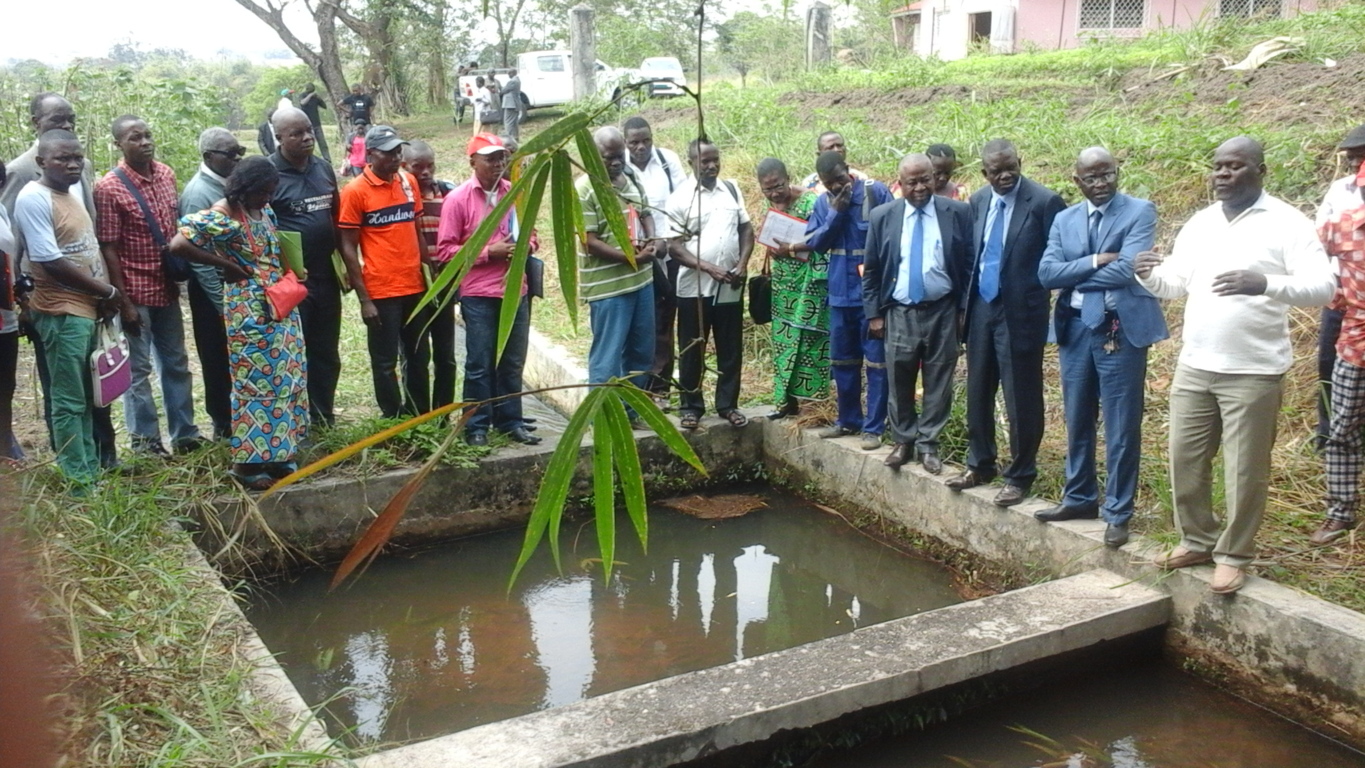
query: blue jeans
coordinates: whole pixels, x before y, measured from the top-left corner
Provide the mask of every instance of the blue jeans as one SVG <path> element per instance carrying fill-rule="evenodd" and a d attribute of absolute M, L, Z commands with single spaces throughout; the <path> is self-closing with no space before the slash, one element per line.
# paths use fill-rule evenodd
<path fill-rule="evenodd" d="M 130 389 L 123 397 L 125 413 L 134 448 L 161 444 L 160 426 L 151 380 L 154 367 L 159 370 L 163 404 L 173 445 L 180 445 L 201 438 L 194 420 L 193 388 L 184 339 L 183 320 L 178 300 L 164 307 L 135 306 L 142 323 L 139 335 L 128 334 L 132 372 Z"/>
<path fill-rule="evenodd" d="M 593 336 L 588 358 L 589 383 L 602 383 L 612 378 L 622 378 L 629 374 L 631 382 L 642 389 L 647 386 L 655 349 L 655 311 L 653 285 L 648 283 L 639 290 L 626 294 L 595 300 L 589 303 L 591 332 Z"/>
<path fill-rule="evenodd" d="M 522 376 L 526 358 L 529 335 L 529 297 L 522 296 L 502 358 L 497 358 L 497 340 L 499 319 L 503 297 L 461 297 L 462 316 L 465 324 L 466 360 L 463 400 L 467 402 L 485 401 L 495 397 L 518 393 L 523 390 Z M 507 397 L 492 403 L 486 403 L 478 407 L 466 426 L 466 433 L 486 433 L 491 427 L 506 432 L 523 427 L 521 397 Z"/>

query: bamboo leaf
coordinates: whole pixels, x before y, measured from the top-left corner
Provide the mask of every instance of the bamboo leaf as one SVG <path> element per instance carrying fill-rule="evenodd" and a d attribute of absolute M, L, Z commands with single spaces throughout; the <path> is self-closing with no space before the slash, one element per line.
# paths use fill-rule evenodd
<path fill-rule="evenodd" d="M 464 403 L 458 402 L 437 408 L 427 413 L 406 420 L 401 423 L 383 430 L 317 460 L 282 478 L 259 496 L 258 501 L 347 459 L 374 445 L 378 444 L 421 424 L 446 415 L 464 407 Z"/>
<path fill-rule="evenodd" d="M 580 154 L 580 159 L 596 195 L 599 210 L 605 218 L 617 244 L 625 254 L 630 265 L 635 267 L 635 253 L 632 233 L 628 230 L 625 215 L 621 212 L 620 197 L 610 181 L 610 177 L 591 135 L 586 128 L 575 134 Z"/>
<path fill-rule="evenodd" d="M 578 132 L 587 128 L 593 118 L 592 114 L 585 112 L 577 112 L 563 118 L 531 138 L 520 148 L 514 159 L 535 154 L 548 149 L 555 148 L 566 142 Z"/>
<path fill-rule="evenodd" d="M 534 234 L 534 226 L 547 180 L 552 169 L 550 163 L 541 163 L 532 184 L 523 214 L 519 214 L 519 236 L 506 273 L 501 305 L 496 352 L 496 359 L 500 360 L 513 326 L 514 320 L 522 301 L 522 285 L 531 240 Z"/>
<path fill-rule="evenodd" d="M 628 514 L 634 526 L 643 549 L 647 552 L 648 521 L 642 471 L 638 453 L 638 447 L 631 429 L 629 417 L 619 393 L 619 387 L 612 387 L 599 419 L 604 421 L 612 428 L 612 437 L 615 443 L 613 454 L 619 483 Z"/>
<path fill-rule="evenodd" d="M 462 434 L 464 424 L 475 411 L 471 410 L 465 413 L 451 429 L 445 439 L 421 467 L 388 502 L 383 510 L 371 523 L 337 568 L 329 585 L 329 590 L 335 589 L 358 567 L 369 564 L 389 540 L 395 527 L 405 514 L 413 499 L 433 470 L 440 462 L 455 440 Z"/>
<path fill-rule="evenodd" d="M 551 204 L 557 268 L 560 285 L 572 321 L 577 327 L 578 291 L 578 245 L 573 213 L 578 201 L 573 176 L 571 160 L 564 150 L 554 153 L 551 183 Z"/>
<path fill-rule="evenodd" d="M 605 579 L 609 582 L 615 551 L 615 514 L 613 474 L 613 455 L 615 440 L 609 417 L 611 403 L 620 401 L 608 393 L 603 399 L 604 407 L 599 410 L 593 424 L 593 478 L 596 530 Z"/>
<path fill-rule="evenodd" d="M 544 165 L 550 161 L 549 156 L 540 156 L 532 165 L 528 172 L 514 183 L 450 260 L 443 266 L 419 301 L 409 320 L 416 316 L 427 304 L 439 299 L 445 288 L 462 280 L 507 215 L 508 211 Z"/>
<path fill-rule="evenodd" d="M 653 401 L 651 397 L 631 383 L 622 383 L 618 389 L 619 395 L 660 438 L 671 451 L 703 475 L 707 475 L 705 468 L 690 445 L 678 430 Z"/>
<path fill-rule="evenodd" d="M 560 568 L 560 561 L 557 535 L 568 493 L 577 465 L 581 441 L 602 403 L 605 389 L 594 386 L 570 418 L 543 475 L 525 535 L 522 548 L 508 584 L 508 591 L 548 530 L 551 534 L 550 545 L 556 568 Z"/>

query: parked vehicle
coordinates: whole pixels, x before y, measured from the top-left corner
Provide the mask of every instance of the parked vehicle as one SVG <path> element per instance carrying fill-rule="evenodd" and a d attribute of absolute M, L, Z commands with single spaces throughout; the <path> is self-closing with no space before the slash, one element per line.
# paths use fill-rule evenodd
<path fill-rule="evenodd" d="M 562 105 L 573 100 L 572 53 L 566 50 L 528 52 L 517 55 L 516 67 L 521 81 L 521 97 L 525 109 Z M 595 68 L 597 92 L 614 100 L 619 96 L 623 87 L 637 75 L 633 70 L 614 68 L 597 59 Z M 501 86 L 508 80 L 510 68 L 490 68 L 472 71 L 459 78 L 458 85 L 460 94 L 471 99 L 475 90 L 476 77 L 494 78 Z"/>
<path fill-rule="evenodd" d="M 639 79 L 644 80 L 667 80 L 660 82 L 655 82 L 650 85 L 650 97 L 675 96 L 680 96 L 684 94 L 683 88 L 687 85 L 687 80 L 681 63 L 677 57 L 651 57 L 643 60 L 639 70 Z"/>

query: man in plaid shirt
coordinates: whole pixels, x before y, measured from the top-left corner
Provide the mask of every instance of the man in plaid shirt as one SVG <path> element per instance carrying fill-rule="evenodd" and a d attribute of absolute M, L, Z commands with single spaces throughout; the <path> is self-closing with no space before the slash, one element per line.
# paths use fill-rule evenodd
<path fill-rule="evenodd" d="M 115 168 L 96 183 L 94 193 L 97 213 L 96 232 L 111 278 L 123 299 L 121 313 L 124 329 L 128 334 L 132 367 L 132 384 L 123 401 L 134 451 L 166 456 L 150 380 L 153 352 L 161 375 L 162 398 L 173 445 L 177 451 L 193 450 L 203 442 L 193 416 L 193 394 L 177 287 L 166 275 L 161 252 L 176 233 L 178 199 L 175 174 L 169 166 L 156 161 L 153 134 L 143 120 L 128 114 L 115 119 L 110 128 L 123 157 Z M 143 215 L 143 200 L 152 217 Z"/>

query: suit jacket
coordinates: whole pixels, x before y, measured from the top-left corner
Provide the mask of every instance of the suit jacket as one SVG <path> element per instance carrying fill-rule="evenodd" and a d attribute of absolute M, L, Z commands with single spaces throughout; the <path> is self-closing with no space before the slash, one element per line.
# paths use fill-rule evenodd
<path fill-rule="evenodd" d="M 500 103 L 503 109 L 509 109 L 519 110 L 521 106 L 520 98 L 521 92 L 521 83 L 519 76 L 508 79 L 501 88 L 500 93 L 501 98 Z"/>
<path fill-rule="evenodd" d="M 1058 344 L 1066 344 L 1069 321 L 1080 312 L 1071 306 L 1072 292 L 1110 291 L 1124 336 L 1134 347 L 1146 347 L 1169 336 L 1159 301 L 1136 281 L 1133 265 L 1136 254 L 1153 247 L 1157 217 L 1155 206 L 1149 201 L 1119 193 L 1110 201 L 1101 222 L 1097 247 L 1091 250 L 1089 243 L 1089 210 L 1086 201 L 1073 206 L 1058 214 L 1051 228 L 1046 249 L 1040 263 L 1038 277 L 1045 289 L 1061 289 L 1054 312 Z M 1092 253 L 1120 253 L 1119 259 L 1096 270 L 1091 265 Z"/>
<path fill-rule="evenodd" d="M 1025 177 L 1020 177 L 1014 209 L 1006 228 L 1006 239 L 1000 269 L 1000 298 L 1003 302 L 1012 345 L 1018 347 L 1042 346 L 1046 342 L 1050 293 L 1038 280 L 1038 268 L 1054 218 L 1066 207 L 1061 197 L 1051 190 Z M 973 260 L 968 287 L 967 303 L 969 315 L 975 302 L 971 300 L 978 292 L 979 270 L 985 238 L 985 223 L 994 192 L 988 184 L 971 196 L 970 202 L 973 218 Z M 969 319 L 964 328 L 972 327 Z"/>
<path fill-rule="evenodd" d="M 902 257 L 901 246 L 907 202 L 899 199 L 873 209 L 870 220 L 862 276 L 864 312 L 867 318 L 883 317 L 885 310 L 897 302 L 892 298 L 900 272 Z M 968 282 L 972 261 L 972 221 L 970 205 L 936 195 L 931 201 L 938 221 L 946 271 L 952 283 L 950 294 L 955 304 L 960 302 Z"/>

